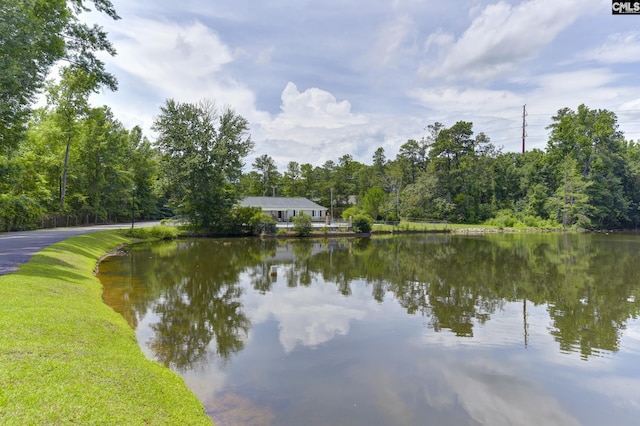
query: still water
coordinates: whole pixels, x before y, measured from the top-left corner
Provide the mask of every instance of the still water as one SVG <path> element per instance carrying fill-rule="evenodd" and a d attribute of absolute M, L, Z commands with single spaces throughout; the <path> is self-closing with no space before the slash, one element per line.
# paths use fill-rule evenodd
<path fill-rule="evenodd" d="M 101 263 L 99 276 L 105 287 L 104 300 L 123 316 L 135 330 L 142 351 L 181 375 L 218 425 L 636 425 L 640 416 L 640 237 L 636 235 L 596 235 L 518 234 L 473 236 L 429 235 L 314 241 L 192 239 L 131 246 L 127 255 L 108 258 Z M 277 266 L 277 276 L 269 274 L 272 266 Z"/>

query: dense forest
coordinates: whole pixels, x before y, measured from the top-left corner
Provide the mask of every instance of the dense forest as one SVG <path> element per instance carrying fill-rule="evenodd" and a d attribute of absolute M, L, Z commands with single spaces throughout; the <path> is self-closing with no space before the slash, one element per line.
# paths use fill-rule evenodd
<path fill-rule="evenodd" d="M 468 223 L 490 222 L 501 226 L 574 227 L 597 229 L 632 229 L 640 222 L 640 144 L 625 139 L 614 112 L 581 105 L 575 110 L 565 107 L 550 119 L 547 148 L 523 153 L 503 152 L 491 143 L 490 136 L 475 130 L 472 122 L 462 120 L 450 125 L 425 122 L 428 135 L 403 142 L 394 158 L 388 158 L 382 148 L 377 149 L 369 165 L 355 161 L 349 153 L 320 165 L 290 163 L 281 171 L 269 155 L 258 156 L 251 164 L 244 164 L 254 145 L 249 136 L 250 123 L 231 109 L 217 110 L 213 102 L 183 103 L 170 99 L 160 106 L 153 129 L 158 136 L 151 142 L 139 127 L 126 129 L 108 106 L 93 106 L 89 101 L 91 94 L 104 89 L 117 90 L 117 82 L 99 59 L 99 53 L 116 54 L 101 27 L 84 25 L 78 17 L 91 2 L 97 11 L 119 20 L 109 0 L 34 2 L 9 1 L 2 4 L 0 72 L 0 231 L 95 223 L 127 221 L 132 215 L 139 219 L 155 219 L 180 215 L 211 233 L 230 232 L 229 224 L 238 221 L 237 200 L 248 195 L 306 197 L 328 207 L 333 203 L 335 217 L 361 212 L 379 220 L 420 219 Z M 38 94 L 46 93 L 46 105 L 36 109 L 33 102 Z M 46 80 L 55 64 L 60 68 L 57 80 Z"/>

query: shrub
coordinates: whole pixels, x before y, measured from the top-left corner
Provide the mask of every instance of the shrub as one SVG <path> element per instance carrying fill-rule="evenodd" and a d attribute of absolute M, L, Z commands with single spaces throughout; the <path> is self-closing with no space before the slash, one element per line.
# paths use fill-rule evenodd
<path fill-rule="evenodd" d="M 298 216 L 293 218 L 294 227 L 294 231 L 297 236 L 305 237 L 310 235 L 312 230 L 312 226 L 311 217 L 303 213 Z"/>
<path fill-rule="evenodd" d="M 169 226 L 161 226 L 146 227 L 130 228 L 125 230 L 124 232 L 126 236 L 135 238 L 144 239 L 173 239 L 177 237 L 179 232 L 177 228 Z"/>
<path fill-rule="evenodd" d="M 260 208 L 252 207 L 235 206 L 232 211 L 231 219 L 232 223 L 230 228 L 230 232 L 237 235 L 256 234 L 256 223 L 258 222 L 261 217 L 262 212 Z M 261 233 L 260 229 L 257 234 Z"/>
<path fill-rule="evenodd" d="M 485 224 L 492 226 L 496 226 L 501 229 L 508 228 L 512 228 L 519 222 L 514 216 L 514 212 L 508 209 L 500 210 L 495 217 L 485 222 Z"/>
<path fill-rule="evenodd" d="M 539 218 L 537 218 L 533 216 L 525 216 L 524 219 L 524 223 L 527 227 L 531 227 L 534 228 L 539 227 Z"/>
<path fill-rule="evenodd" d="M 263 213 L 258 213 L 252 217 L 250 222 L 254 235 L 259 235 L 264 232 L 266 234 L 274 234 L 277 232 L 276 221 L 273 217 L 267 214 Z"/>
<path fill-rule="evenodd" d="M 0 231 L 14 231 L 36 229 L 38 222 L 44 213 L 44 210 L 37 201 L 25 195 L 10 195 L 0 194 Z"/>
<path fill-rule="evenodd" d="M 352 224 L 354 232 L 361 233 L 367 233 L 371 232 L 373 221 L 371 217 L 367 215 L 363 214 L 357 214 L 353 219 Z"/>
<path fill-rule="evenodd" d="M 355 206 L 351 206 L 343 211 L 342 214 L 342 218 L 346 220 L 349 220 L 350 217 L 355 217 L 358 211 L 357 207 Z"/>
<path fill-rule="evenodd" d="M 502 229 L 507 228 L 527 228 L 550 229 L 556 229 L 560 227 L 560 224 L 551 219 L 544 219 L 538 216 L 517 214 L 510 210 L 501 210 L 496 217 L 486 221 L 485 224 L 492 226 L 496 226 Z"/>

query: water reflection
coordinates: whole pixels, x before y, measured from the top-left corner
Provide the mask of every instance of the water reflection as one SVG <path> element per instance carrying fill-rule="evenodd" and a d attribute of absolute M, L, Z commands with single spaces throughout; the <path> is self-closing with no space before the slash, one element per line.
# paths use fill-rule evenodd
<path fill-rule="evenodd" d="M 437 371 L 438 378 L 443 381 L 445 385 L 426 389 L 425 396 L 430 405 L 443 409 L 460 404 L 465 412 L 476 424 L 489 425 L 577 425 L 581 423 L 563 408 L 557 399 L 543 391 L 532 380 L 523 379 L 521 371 L 511 370 L 503 364 L 489 359 L 460 361 L 456 359 L 443 360 L 439 359 L 437 363 L 426 360 L 421 367 L 424 371 L 420 374 L 432 374 L 431 371 Z"/>
<path fill-rule="evenodd" d="M 180 373 L 218 424 L 364 424 L 368 425 L 461 424 L 635 424 L 640 413 L 640 332 L 639 309 L 640 237 L 620 235 L 551 235 L 415 236 L 366 239 L 286 242 L 277 240 L 185 240 L 130 247 L 131 255 L 106 259 L 100 266 L 100 278 L 105 286 L 105 300 L 128 320 L 148 355 Z M 277 276 L 270 275 L 271 266 L 278 266 Z"/>
<path fill-rule="evenodd" d="M 239 274 L 261 257 L 261 251 L 253 245 L 237 243 L 230 251 L 226 241 L 207 241 L 208 251 L 202 251 L 201 240 L 184 240 L 153 245 L 132 256 L 129 263 L 107 261 L 100 265 L 101 280 L 114 285 L 105 285 L 105 301 L 122 313 L 134 329 L 139 319 L 152 310 L 158 321 L 150 325 L 153 335 L 147 343 L 157 360 L 176 371 L 183 371 L 195 367 L 206 359 L 211 350 L 222 362 L 242 349 L 251 324 L 242 309 L 241 297 L 244 291 L 238 283 Z M 118 270 L 117 263 L 128 266 Z M 125 277 L 127 273 L 133 278 L 129 279 Z"/>
<path fill-rule="evenodd" d="M 522 341 L 527 344 L 527 307 L 545 306 L 551 321 L 550 333 L 563 352 L 579 352 L 584 359 L 600 351 L 618 351 L 622 332 L 629 318 L 637 318 L 640 307 L 638 288 L 640 240 L 634 236 L 552 235 L 490 235 L 480 237 L 421 236 L 347 240 L 286 242 L 274 240 L 184 240 L 133 248 L 135 256 L 105 261 L 100 268 L 100 276 L 105 286 L 105 300 L 126 318 L 133 328 L 149 310 L 157 316 L 149 346 L 157 360 L 177 370 L 192 368 L 213 355 L 223 362 L 242 350 L 252 324 L 243 307 L 244 283 L 262 295 L 263 312 L 254 319 L 261 322 L 269 315 L 278 317 L 282 324 L 280 340 L 286 352 L 299 344 L 313 346 L 329 340 L 335 335 L 348 333 L 350 321 L 364 317 L 362 309 L 348 301 L 315 303 L 336 292 L 347 299 L 353 294 L 354 283 L 368 289 L 372 306 L 391 296 L 411 315 L 421 315 L 426 325 L 437 332 L 450 332 L 460 337 L 473 337 L 475 328 L 487 322 L 510 301 L 522 304 Z M 274 291 L 275 283 L 284 283 L 288 289 L 307 288 L 307 293 Z M 334 287 L 311 287 L 314 282 L 331 283 Z M 269 272 L 271 265 L 280 266 L 275 278 Z"/>

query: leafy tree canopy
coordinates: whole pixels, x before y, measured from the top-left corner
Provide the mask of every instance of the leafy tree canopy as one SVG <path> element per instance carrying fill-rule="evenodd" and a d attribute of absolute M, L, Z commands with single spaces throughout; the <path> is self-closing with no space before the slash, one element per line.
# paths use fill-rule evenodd
<path fill-rule="evenodd" d="M 16 147 L 23 133 L 34 97 L 41 88 L 52 66 L 60 60 L 66 61 L 71 67 L 81 69 L 94 76 L 101 84 L 113 90 L 117 87 L 116 78 L 106 71 L 104 63 L 97 57 L 97 52 L 106 52 L 112 55 L 116 53 L 104 30 L 96 25 L 91 26 L 81 21 L 78 15 L 90 10 L 88 3 L 93 3 L 95 9 L 115 19 L 119 18 L 110 0 L 4 0 L 0 5 L 0 150 L 7 152 Z"/>
<path fill-rule="evenodd" d="M 248 135 L 248 121 L 227 107 L 220 112 L 211 101 L 203 101 L 197 104 L 183 103 L 167 100 L 154 122 L 153 129 L 159 133 L 156 144 L 162 155 L 162 167 L 165 175 L 164 182 L 171 203 L 179 214 L 183 214 L 195 227 L 211 233 L 223 233 L 232 232 L 229 228 L 233 222 L 232 209 L 242 195 L 237 190 L 237 184 L 242 173 L 243 161 L 253 147 L 253 143 Z"/>

